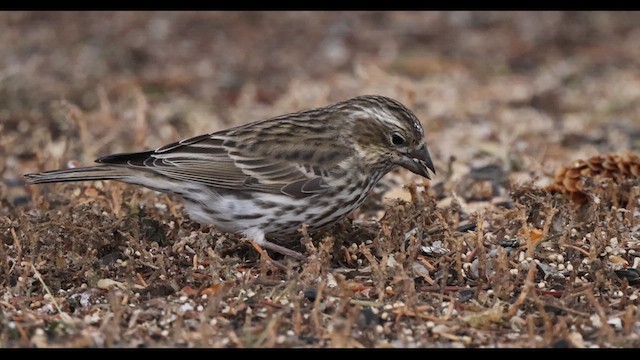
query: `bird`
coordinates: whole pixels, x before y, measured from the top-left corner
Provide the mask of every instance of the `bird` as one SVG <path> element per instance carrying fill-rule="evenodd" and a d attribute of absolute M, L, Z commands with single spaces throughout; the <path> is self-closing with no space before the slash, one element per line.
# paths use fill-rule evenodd
<path fill-rule="evenodd" d="M 292 242 L 300 241 L 300 229 L 305 223 L 309 231 L 319 230 L 337 222 L 362 204 L 372 189 L 384 175 L 399 166 L 428 179 L 436 172 L 426 143 L 423 126 L 414 113 L 397 100 L 382 95 L 361 95 L 334 104 L 287 114 L 185 139 L 147 151 L 106 155 L 95 160 L 99 165 L 47 171 L 24 175 L 26 184 L 36 184 L 78 181 L 111 180 L 142 186 L 181 198 L 190 217 L 197 222 L 213 226 L 219 231 L 244 235 L 260 253 L 265 249 L 304 261 L 304 255 L 291 249 Z"/>

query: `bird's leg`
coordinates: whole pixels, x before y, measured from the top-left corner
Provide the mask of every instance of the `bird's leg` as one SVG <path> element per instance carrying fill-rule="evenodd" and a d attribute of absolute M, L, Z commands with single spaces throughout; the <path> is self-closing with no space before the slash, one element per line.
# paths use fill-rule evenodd
<path fill-rule="evenodd" d="M 256 241 L 250 240 L 249 241 L 254 248 L 260 255 L 260 257 L 261 261 L 265 261 L 268 263 L 272 264 L 281 269 L 286 270 L 286 266 L 279 262 L 272 259 L 267 253 Z"/>
<path fill-rule="evenodd" d="M 268 241 L 265 238 L 265 234 L 261 231 L 250 231 L 245 232 L 245 236 L 251 241 L 252 245 L 260 254 L 260 255 L 265 257 L 271 262 L 276 263 L 264 252 L 263 248 L 277 252 L 286 256 L 289 256 L 301 261 L 305 261 L 306 257 L 302 254 L 295 251 L 287 248 Z"/>
<path fill-rule="evenodd" d="M 284 255 L 293 257 L 301 261 L 305 261 L 306 259 L 303 255 L 297 252 L 275 244 L 270 242 L 266 241 L 260 246 L 256 241 L 250 240 L 249 241 L 251 244 L 261 256 L 261 260 L 264 260 L 269 263 L 283 270 L 287 270 L 287 266 L 278 261 L 272 259 L 267 253 L 264 249 L 269 249 L 280 253 Z"/>
<path fill-rule="evenodd" d="M 306 257 L 302 254 L 293 250 L 287 248 L 276 244 L 265 240 L 263 244 L 262 243 L 262 248 L 268 249 L 277 252 L 286 256 L 289 256 L 294 258 L 300 261 L 305 261 Z"/>

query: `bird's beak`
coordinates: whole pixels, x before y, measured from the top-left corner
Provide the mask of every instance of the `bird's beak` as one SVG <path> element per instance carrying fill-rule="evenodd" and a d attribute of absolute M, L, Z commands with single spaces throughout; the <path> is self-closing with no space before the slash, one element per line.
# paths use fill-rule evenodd
<path fill-rule="evenodd" d="M 418 147 L 413 149 L 406 154 L 400 158 L 397 164 L 409 170 L 414 173 L 427 178 L 427 179 L 431 179 L 430 175 L 428 170 L 431 170 L 435 175 L 435 168 L 425 143 Z"/>

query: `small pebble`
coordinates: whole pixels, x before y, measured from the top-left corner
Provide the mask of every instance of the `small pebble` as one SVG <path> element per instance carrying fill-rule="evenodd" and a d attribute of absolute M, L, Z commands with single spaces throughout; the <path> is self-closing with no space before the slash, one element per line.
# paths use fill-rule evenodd
<path fill-rule="evenodd" d="M 612 247 L 618 247 L 619 244 L 618 239 L 617 237 L 614 237 L 610 239 L 610 243 Z"/>

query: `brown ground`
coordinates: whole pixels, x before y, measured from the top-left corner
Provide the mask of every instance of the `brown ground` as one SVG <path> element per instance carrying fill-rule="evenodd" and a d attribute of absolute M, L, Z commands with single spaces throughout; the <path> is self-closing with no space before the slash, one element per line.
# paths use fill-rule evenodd
<path fill-rule="evenodd" d="M 475 13 L 356 13 L 206 13 L 4 13 L 0 14 L 0 304 L 0 347 L 560 347 L 640 347 L 640 258 L 640 188 L 633 161 L 623 164 L 606 153 L 640 150 L 640 13 Z M 248 243 L 189 221 L 180 202 L 145 189 L 111 182 L 100 182 L 23 187 L 22 173 L 67 166 L 69 160 L 86 163 L 103 154 L 152 148 L 185 137 L 369 93 L 388 95 L 408 105 L 422 121 L 438 173 L 430 183 L 402 171 L 389 175 L 364 207 L 324 235 L 303 241 L 309 259 L 305 267 L 288 259 L 289 271 L 265 266 Z M 574 173 L 563 185 L 550 188 L 555 170 L 595 155 L 603 155 Z M 565 193 L 573 184 L 581 189 L 582 206 Z"/>

